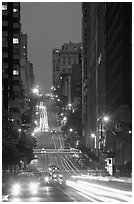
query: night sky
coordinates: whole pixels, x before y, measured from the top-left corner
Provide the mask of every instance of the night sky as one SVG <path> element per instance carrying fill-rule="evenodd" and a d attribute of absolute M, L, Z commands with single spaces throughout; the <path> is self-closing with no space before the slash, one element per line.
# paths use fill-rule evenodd
<path fill-rule="evenodd" d="M 42 93 L 46 94 L 50 92 L 50 90 L 52 83 L 52 52 L 53 48 L 61 48 L 63 43 L 67 43 L 71 40 L 72 42 L 77 43 L 81 42 L 81 22 L 82 24 L 81 3 L 79 2 L 21 2 L 21 16 L 22 32 L 27 34 L 28 40 L 28 58 L 33 65 L 34 69 L 36 83 L 41 87 Z"/>

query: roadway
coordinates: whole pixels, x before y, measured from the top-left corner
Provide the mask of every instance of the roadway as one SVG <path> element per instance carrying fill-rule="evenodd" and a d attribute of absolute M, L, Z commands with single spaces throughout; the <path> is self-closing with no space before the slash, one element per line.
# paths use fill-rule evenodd
<path fill-rule="evenodd" d="M 97 180 L 91 177 L 87 176 L 86 172 L 82 168 L 76 161 L 72 156 L 72 154 L 69 149 L 66 149 L 64 145 L 64 138 L 63 134 L 59 130 L 59 126 L 57 125 L 57 121 L 56 117 L 57 113 L 56 108 L 54 102 L 50 100 L 49 102 L 44 101 L 43 104 L 46 108 L 47 113 L 43 114 L 48 117 L 39 121 L 46 121 L 48 125 L 48 130 L 43 130 L 37 133 L 37 148 L 34 150 L 36 157 L 31 163 L 38 171 L 45 172 L 49 172 L 49 164 L 55 164 L 59 167 L 61 172 L 63 176 L 63 180 L 59 182 L 60 181 L 55 181 L 51 183 L 51 185 L 43 187 L 39 196 L 32 198 L 24 198 L 19 201 L 36 202 L 88 202 L 92 201 L 99 202 L 132 202 L 132 185 L 128 183 L 115 182 L 107 181 L 106 178 L 102 178 L 102 180 Z M 57 130 L 54 135 L 51 131 L 53 129 Z M 45 124 L 43 124 L 39 127 L 45 127 Z M 9 200 L 14 202 L 17 200 Z"/>
<path fill-rule="evenodd" d="M 61 183 L 55 182 L 47 193 L 49 196 L 44 201 L 59 202 L 59 201 L 66 202 L 73 201 L 78 202 L 99 201 L 105 201 L 105 202 L 109 201 L 113 202 L 120 201 L 131 201 L 131 193 L 132 188 L 131 184 L 125 183 L 106 181 L 105 179 L 101 181 L 95 180 L 90 177 L 83 176 L 84 171 L 80 165 L 72 158 L 72 154 L 69 149 L 64 149 L 64 138 L 61 132 L 58 132 L 59 128 L 57 124 L 57 120 L 56 117 L 57 113 L 55 105 L 53 101 L 47 102 L 46 110 L 47 110 L 49 128 L 49 132 L 44 131 L 39 134 L 38 138 L 37 147 L 38 147 L 37 152 L 37 167 L 41 170 L 48 171 L 49 164 L 56 164 L 60 168 L 63 175 L 63 182 Z M 50 131 L 53 129 L 57 130 L 55 134 Z"/>

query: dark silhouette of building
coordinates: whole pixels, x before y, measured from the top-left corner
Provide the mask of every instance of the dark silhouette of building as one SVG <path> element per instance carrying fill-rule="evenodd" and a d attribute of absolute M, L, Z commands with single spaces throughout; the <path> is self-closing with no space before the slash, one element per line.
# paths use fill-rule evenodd
<path fill-rule="evenodd" d="M 131 125 L 132 119 L 131 120 L 132 104 L 132 78 L 131 80 L 132 74 L 132 26 L 132 2 L 126 3 L 116 3 L 107 3 L 106 6 L 106 65 L 107 87 L 107 112 L 111 117 L 114 122 L 115 127 L 120 126 L 121 137 L 116 138 L 116 161 L 119 165 L 124 164 L 131 160 L 132 154 L 131 156 L 132 150 L 131 139 L 132 135 L 129 133 L 131 129 Z"/>
<path fill-rule="evenodd" d="M 20 69 L 20 31 L 21 27 L 20 22 L 20 3 L 14 2 L 15 3 L 10 2 L 12 3 L 3 2 L 2 5 L 2 61 L 3 69 L 2 67 L 3 81 L 3 104 L 6 110 L 8 110 L 9 106 L 9 102 L 8 100 L 12 101 L 15 97 L 15 93 L 14 86 L 19 86 L 20 88 L 20 79 L 19 75 Z"/>
<path fill-rule="evenodd" d="M 132 4 L 130 3 L 117 2 L 107 3 L 103 2 L 97 3 L 89 3 L 89 2 L 82 3 L 83 18 L 82 19 L 82 44 L 83 48 L 82 55 L 83 62 L 82 63 L 82 112 L 83 132 L 83 136 L 85 139 L 86 145 L 90 147 L 98 155 L 105 155 L 104 158 L 108 156 L 105 152 L 111 152 L 113 157 L 116 157 L 116 162 L 117 166 L 131 161 L 131 141 L 132 137 L 131 132 L 131 126 L 132 98 L 131 94 L 132 88 L 132 81 L 131 77 L 132 71 L 132 60 L 131 51 L 132 47 L 131 43 L 132 37 L 132 22 L 131 18 L 132 12 Z M 104 122 L 102 118 L 106 115 L 110 118 L 109 122 Z M 96 137 L 92 138 L 92 133 L 94 133 Z"/>

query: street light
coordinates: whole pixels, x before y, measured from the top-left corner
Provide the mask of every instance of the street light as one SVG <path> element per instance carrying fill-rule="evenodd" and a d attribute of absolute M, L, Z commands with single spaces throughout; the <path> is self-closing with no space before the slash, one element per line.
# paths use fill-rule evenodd
<path fill-rule="evenodd" d="M 39 89 L 38 88 L 34 88 L 33 91 L 34 94 L 38 94 L 39 93 Z"/>
<path fill-rule="evenodd" d="M 73 132 L 73 129 L 71 128 L 68 130 L 71 132 Z"/>
<path fill-rule="evenodd" d="M 104 115 L 103 119 L 105 122 L 109 121 L 109 117 L 105 116 Z"/>
<path fill-rule="evenodd" d="M 34 137 L 35 135 L 34 131 L 31 135 Z"/>
<path fill-rule="evenodd" d="M 95 142 L 94 148 L 95 148 L 98 146 L 96 145 L 97 141 L 96 136 L 93 132 L 91 135 L 92 138 L 94 138 L 94 142 Z"/>

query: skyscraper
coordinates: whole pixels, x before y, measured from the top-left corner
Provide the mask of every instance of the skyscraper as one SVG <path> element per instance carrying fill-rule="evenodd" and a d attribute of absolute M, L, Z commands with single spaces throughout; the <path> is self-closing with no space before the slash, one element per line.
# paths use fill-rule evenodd
<path fill-rule="evenodd" d="M 83 13 L 82 18 L 82 34 L 83 38 L 82 41 L 83 46 L 82 59 L 82 107 L 83 129 L 83 135 L 85 138 L 86 145 L 90 147 L 97 155 L 102 154 L 106 151 L 113 152 L 114 158 L 116 150 L 116 161 L 118 165 L 131 160 L 131 134 L 129 134 L 131 127 L 131 82 L 132 84 L 131 75 L 131 26 L 131 14 L 132 12 L 131 3 L 107 3 L 101 2 L 99 3 L 82 3 L 82 9 Z M 103 121 L 103 117 L 107 114 L 111 120 L 107 124 Z M 95 138 L 91 138 L 92 133 L 95 133 Z M 120 139 L 118 136 L 120 133 Z"/>
<path fill-rule="evenodd" d="M 54 49 L 53 52 L 53 85 L 56 89 L 58 95 L 59 93 L 59 97 L 63 99 L 63 98 L 65 99 L 64 102 L 66 104 L 71 102 L 71 87 L 70 76 L 72 69 L 73 64 L 79 64 L 79 59 L 81 56 L 82 48 L 81 43 L 74 43 L 70 41 L 69 43 L 65 43 L 63 44 L 61 49 Z"/>

